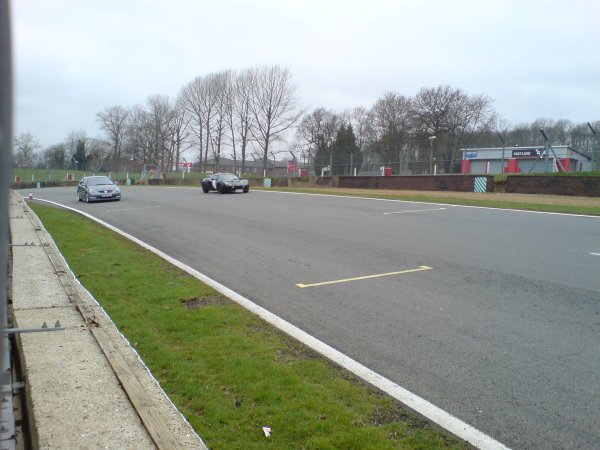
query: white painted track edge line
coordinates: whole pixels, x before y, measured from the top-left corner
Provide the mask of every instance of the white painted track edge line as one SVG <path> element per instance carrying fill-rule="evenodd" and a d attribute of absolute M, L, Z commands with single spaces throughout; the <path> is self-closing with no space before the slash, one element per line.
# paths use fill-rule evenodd
<path fill-rule="evenodd" d="M 382 376 L 325 343 L 312 336 L 227 287 L 135 237 L 85 212 L 51 201 L 39 199 L 35 199 L 67 209 L 82 215 L 106 227 L 150 251 L 215 289 L 277 328 L 296 339 L 370 384 L 376 387 L 442 428 L 482 450 L 506 450 L 508 447 L 477 429 L 424 399 Z"/>
<path fill-rule="evenodd" d="M 277 191 L 272 191 L 264 189 L 260 189 L 253 192 L 265 192 L 275 194 L 287 194 L 298 195 L 317 196 L 355 199 L 381 201 L 388 202 L 407 203 L 429 205 L 435 205 L 453 207 L 491 210 L 500 211 L 506 211 L 522 213 L 555 215 L 575 217 L 600 219 L 600 216 L 579 214 L 538 211 L 504 208 L 468 205 L 452 204 L 414 201 L 410 200 L 386 199 L 371 197 L 350 196 L 346 195 L 307 193 L 299 192 Z"/>
<path fill-rule="evenodd" d="M 397 214 L 416 213 L 425 212 L 440 211 L 448 209 L 445 207 L 441 207 L 439 208 L 428 209 L 416 210 L 396 211 L 388 212 L 384 212 L 380 214 L 384 215 L 393 215 Z"/>

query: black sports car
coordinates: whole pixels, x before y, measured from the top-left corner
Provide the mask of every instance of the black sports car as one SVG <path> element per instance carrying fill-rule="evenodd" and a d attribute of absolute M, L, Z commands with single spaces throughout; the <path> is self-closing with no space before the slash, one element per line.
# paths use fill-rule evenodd
<path fill-rule="evenodd" d="M 105 176 L 89 176 L 82 179 L 77 188 L 77 200 L 86 202 L 112 200 L 121 200 L 121 192 L 119 187 L 111 180 Z"/>
<path fill-rule="evenodd" d="M 212 190 L 217 191 L 220 193 L 230 192 L 234 192 L 237 190 L 241 190 L 245 193 L 249 193 L 249 185 L 248 180 L 244 179 L 240 180 L 236 175 L 229 173 L 217 173 L 219 174 L 214 174 L 202 180 L 202 189 L 205 194 Z"/>

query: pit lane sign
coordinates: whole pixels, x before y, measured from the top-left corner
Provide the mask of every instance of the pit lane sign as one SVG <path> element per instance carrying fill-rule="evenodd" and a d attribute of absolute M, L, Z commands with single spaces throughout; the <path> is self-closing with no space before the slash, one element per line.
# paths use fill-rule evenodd
<path fill-rule="evenodd" d="M 542 150 L 538 149 L 522 149 L 518 150 L 512 150 L 512 158 L 541 158 L 544 156 L 544 152 Z"/>

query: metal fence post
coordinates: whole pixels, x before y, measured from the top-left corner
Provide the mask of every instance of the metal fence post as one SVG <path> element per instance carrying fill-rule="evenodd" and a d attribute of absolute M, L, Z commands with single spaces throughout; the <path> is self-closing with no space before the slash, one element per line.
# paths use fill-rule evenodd
<path fill-rule="evenodd" d="M 12 405 L 12 380 L 10 346 L 8 334 L 8 264 L 9 232 L 8 197 L 11 179 L 12 143 L 12 64 L 11 45 L 10 12 L 8 0 L 0 0 L 0 266 L 0 361 L 1 367 L 0 382 L 0 441 L 4 448 L 14 448 L 14 413 Z"/>

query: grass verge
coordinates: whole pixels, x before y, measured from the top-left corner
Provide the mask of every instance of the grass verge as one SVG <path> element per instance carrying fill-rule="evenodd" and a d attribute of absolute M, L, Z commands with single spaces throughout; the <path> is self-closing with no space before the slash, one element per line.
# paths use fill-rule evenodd
<path fill-rule="evenodd" d="M 375 198 L 421 202 L 484 207 L 560 213 L 587 215 L 600 215 L 600 206 L 545 202 L 543 198 L 539 198 L 534 202 L 514 201 L 488 197 L 481 193 L 479 198 L 457 196 L 429 195 L 425 193 L 383 193 L 376 190 L 369 192 L 351 190 L 312 188 L 301 188 L 277 187 L 267 188 L 255 187 L 254 190 L 270 190 L 275 191 L 347 196 L 369 198 Z"/>
<path fill-rule="evenodd" d="M 75 274 L 101 304 L 139 353 L 172 400 L 212 449 L 248 449 L 263 448 L 292 449 L 381 449 L 400 448 L 413 449 L 468 448 L 466 444 L 444 433 L 407 411 L 393 399 L 381 394 L 304 346 L 280 332 L 204 284 L 141 247 L 77 214 L 52 207 L 29 203 L 50 233 Z M 262 426 L 272 426 L 273 434 L 267 439 L 262 432 Z"/>

